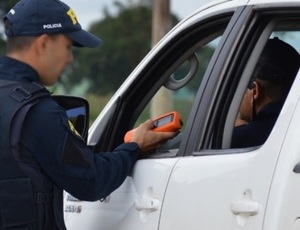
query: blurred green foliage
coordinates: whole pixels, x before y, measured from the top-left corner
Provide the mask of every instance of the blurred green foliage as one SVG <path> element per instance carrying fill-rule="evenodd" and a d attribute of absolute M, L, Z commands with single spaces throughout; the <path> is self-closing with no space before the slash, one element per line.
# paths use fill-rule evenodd
<path fill-rule="evenodd" d="M 111 15 L 108 11 L 104 11 L 105 16 L 104 19 L 92 24 L 89 31 L 101 38 L 103 42 L 100 47 L 91 49 L 74 49 L 75 61 L 69 70 L 69 72 L 63 80 L 64 84 L 71 88 L 75 85 L 84 81 L 88 81 L 88 92 L 100 95 L 104 95 L 108 93 L 115 92 L 133 70 L 143 58 L 151 50 L 152 11 L 151 7 L 144 5 L 125 6 L 119 3 L 117 5 L 119 14 L 115 15 Z"/>

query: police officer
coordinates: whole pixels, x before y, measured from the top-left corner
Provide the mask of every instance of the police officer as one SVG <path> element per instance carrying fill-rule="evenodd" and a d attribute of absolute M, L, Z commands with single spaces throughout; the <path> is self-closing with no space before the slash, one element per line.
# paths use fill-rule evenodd
<path fill-rule="evenodd" d="M 258 146 L 263 144 L 268 137 L 278 117 L 282 107 L 292 85 L 300 66 L 300 57 L 297 51 L 292 46 L 277 38 L 273 38 L 268 40 L 266 45 L 255 69 L 252 78 L 243 98 L 239 112 L 239 117 L 236 122 L 236 127 L 234 128 L 231 147 L 234 148 L 240 148 Z"/>
<path fill-rule="evenodd" d="M 151 131 L 153 124 L 153 120 L 148 120 L 138 127 L 130 143 L 122 144 L 111 153 L 94 154 L 87 146 L 84 140 L 73 132 L 69 125 L 65 111 L 49 96 L 41 99 L 28 113 L 25 120 L 20 140 L 20 148 L 21 158 L 18 163 L 28 178 L 10 178 L 6 180 L 3 175 L 9 176 L 9 169 L 5 170 L 5 162 L 0 162 L 0 210 L 1 216 L 0 223 L 1 229 L 65 229 L 63 218 L 62 193 L 65 190 L 80 200 L 94 201 L 105 197 L 121 185 L 139 157 L 158 147 L 165 141 L 176 136 L 174 132 L 158 133 Z M 33 82 L 46 86 L 54 85 L 67 66 L 73 61 L 72 46 L 85 47 L 95 47 L 101 44 L 100 39 L 81 28 L 74 12 L 69 6 L 58 0 L 21 0 L 4 17 L 5 31 L 7 38 L 7 55 L 0 59 L 0 79 L 10 81 L 24 83 Z M 0 130 L 5 130 L 7 117 L 5 109 L 1 108 L 0 115 Z M 1 132 L 0 140 L 1 154 L 7 154 L 6 135 Z"/>

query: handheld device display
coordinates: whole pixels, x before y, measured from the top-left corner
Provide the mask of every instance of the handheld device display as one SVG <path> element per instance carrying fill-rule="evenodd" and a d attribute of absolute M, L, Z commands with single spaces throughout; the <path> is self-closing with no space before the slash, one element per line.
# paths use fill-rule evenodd
<path fill-rule="evenodd" d="M 158 132 L 174 132 L 179 130 L 182 128 L 183 124 L 181 117 L 179 113 L 175 111 L 174 111 L 167 113 L 160 116 L 154 119 L 154 126 L 153 131 Z M 132 129 L 126 133 L 124 137 L 124 141 L 125 143 L 130 142 L 133 136 L 135 129 Z"/>

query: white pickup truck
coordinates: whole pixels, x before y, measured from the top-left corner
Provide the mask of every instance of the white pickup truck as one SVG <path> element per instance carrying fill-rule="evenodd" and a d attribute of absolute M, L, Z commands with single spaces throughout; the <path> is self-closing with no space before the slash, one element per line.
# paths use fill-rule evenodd
<path fill-rule="evenodd" d="M 271 134 L 263 145 L 249 148 L 234 149 L 230 148 L 231 138 L 234 124 L 242 98 L 256 63 L 268 38 L 279 37 L 300 51 L 300 0 L 220 0 L 204 6 L 174 27 L 149 53 L 127 79 L 101 113 L 89 130 L 88 143 L 96 152 L 113 149 L 122 142 L 126 131 L 132 128 L 140 121 L 148 118 L 151 99 L 156 95 L 160 88 L 167 88 L 170 92 L 172 100 L 172 108 L 182 114 L 184 125 L 181 134 L 175 139 L 167 143 L 152 156 L 138 161 L 131 174 L 119 188 L 103 200 L 95 202 L 82 202 L 65 192 L 64 199 L 64 211 L 67 228 L 71 230 L 180 230 L 184 229 L 227 230 L 300 230 L 300 73 L 296 78 Z"/>

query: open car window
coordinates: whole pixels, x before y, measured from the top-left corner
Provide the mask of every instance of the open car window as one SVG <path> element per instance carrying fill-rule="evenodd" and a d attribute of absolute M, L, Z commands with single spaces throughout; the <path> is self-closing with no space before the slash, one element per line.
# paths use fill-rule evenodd
<path fill-rule="evenodd" d="M 159 103 L 152 102 L 154 100 L 163 101 L 167 108 L 163 108 L 166 113 L 169 110 L 174 110 L 178 111 L 181 115 L 184 124 L 186 123 L 190 111 L 197 93 L 199 87 L 203 78 L 205 71 L 212 56 L 220 40 L 220 36 L 205 44 L 196 49 L 192 55 L 174 70 L 174 72 L 169 76 L 176 81 L 181 82 L 188 74 L 192 75 L 190 80 L 184 85 L 180 86 L 176 89 L 176 83 L 172 83 L 174 88 L 169 89 L 165 86 L 162 86 L 160 90 L 164 90 L 167 91 L 166 95 L 170 98 L 161 98 L 161 100 L 157 99 L 157 95 L 160 94 L 160 91 L 156 93 L 153 100 L 148 104 L 141 115 L 140 121 L 143 121 L 145 117 L 149 117 L 151 113 L 150 114 L 151 107 L 156 106 L 160 106 Z M 155 108 L 151 108 L 155 111 L 158 110 Z M 163 111 L 162 109 L 159 111 Z"/>
<path fill-rule="evenodd" d="M 166 72 L 170 78 L 157 92 L 141 113 L 134 126 L 135 127 L 150 117 L 153 119 L 171 111 L 175 111 L 179 113 L 181 117 L 183 125 L 179 135 L 172 140 L 168 142 L 161 148 L 157 150 L 157 154 L 153 157 L 167 157 L 176 155 L 181 141 L 182 135 L 185 129 L 185 125 L 187 122 L 198 91 L 204 76 L 206 70 L 212 57 L 214 52 L 220 41 L 222 34 L 219 32 L 210 37 L 202 38 L 188 50 L 187 54 L 182 55 L 188 58 L 183 58 L 176 68 L 172 67 L 173 70 L 170 75 L 170 70 L 166 71 Z M 168 151 L 171 154 L 167 154 Z"/>
<path fill-rule="evenodd" d="M 238 49 L 239 50 L 232 61 L 232 66 L 228 69 L 223 71 L 228 71 L 224 77 L 228 79 L 216 94 L 218 94 L 218 98 L 211 102 L 217 105 L 211 115 L 211 116 L 216 118 L 210 122 L 210 130 L 207 130 L 205 139 L 198 139 L 197 151 L 192 154 L 196 155 L 219 154 L 227 154 L 248 152 L 260 147 L 261 145 L 252 145 L 245 147 L 241 147 L 230 150 L 233 147 L 231 146 L 236 119 L 239 115 L 239 109 L 248 86 L 259 58 L 269 38 L 277 38 L 287 43 L 295 48 L 300 53 L 300 30 L 299 26 L 300 22 L 300 17 L 295 17 L 294 12 L 290 15 L 286 12 L 282 14 L 276 12 L 271 18 L 269 13 L 268 17 L 264 17 L 264 14 L 260 14 L 261 18 L 255 18 L 255 22 L 260 24 L 256 26 L 252 20 L 252 27 L 247 32 L 249 37 L 243 40 Z M 267 141 L 269 137 L 268 135 L 262 144 L 262 145 Z M 259 135 L 257 132 L 252 135 Z M 264 20 L 264 23 L 260 23 Z M 215 151 L 219 149 L 221 151 Z"/>
<path fill-rule="evenodd" d="M 273 21 L 268 24 L 265 31 L 271 31 L 267 39 L 278 39 L 290 45 L 299 53 L 300 49 L 299 43 L 300 35 L 300 31 L 297 25 L 299 23 L 299 19 L 282 19 L 275 22 Z M 252 56 L 252 60 L 249 60 L 248 65 L 249 70 L 250 71 L 245 71 L 244 76 L 241 77 L 241 83 L 244 89 L 243 95 L 240 95 L 240 92 L 237 92 L 235 98 L 239 98 L 241 102 L 239 105 L 239 109 L 237 112 L 235 107 L 236 118 L 239 117 L 240 110 L 243 102 L 243 96 L 246 96 L 249 85 L 245 88 L 244 84 L 245 80 L 243 80 L 249 78 L 249 83 L 251 83 L 253 75 L 254 68 L 252 67 L 257 65 L 257 61 L 253 60 L 260 60 L 262 53 L 262 49 L 266 47 L 266 42 L 265 38 L 259 39 L 254 49 L 257 53 L 253 52 Z M 241 144 L 234 144 L 234 140 L 235 136 L 231 136 L 231 140 L 228 138 L 223 140 L 224 147 L 241 148 L 254 147 L 258 147 L 263 144 L 267 140 L 269 135 L 265 136 L 260 133 L 253 134 L 253 139 L 262 139 L 260 144 L 255 144 L 254 140 L 252 145 L 251 142 L 247 141 L 240 140 Z M 253 115 L 250 124 L 254 121 L 257 123 L 260 118 L 259 116 L 265 115 L 265 111 L 271 111 L 270 107 L 277 103 L 278 107 L 274 113 L 281 110 L 284 102 L 285 98 L 278 95 L 278 99 L 277 97 L 276 100 L 270 102 L 263 106 L 259 112 L 255 111 L 255 108 L 251 108 Z M 235 116 L 229 112 L 228 114 L 228 123 L 232 123 L 232 117 L 230 118 L 229 116 Z M 270 87 L 262 85 L 269 82 L 262 81 L 260 83 L 260 87 Z M 288 60 L 288 62 L 294 62 L 294 60 L 290 60 L 289 61 L 290 57 L 285 57 L 282 61 Z M 235 132 L 236 127 L 241 125 L 234 124 L 233 132 Z M 270 129 L 270 134 L 275 124 L 276 123 L 272 124 L 272 129 Z M 296 77 L 297 72 L 293 72 L 293 76 Z M 288 78 L 288 71 L 286 71 L 286 78 Z M 275 75 L 279 75 L 279 73 L 271 73 Z M 232 103 L 235 103 L 239 100 L 237 99 Z M 260 126 L 264 126 L 266 124 L 260 124 Z M 265 88 L 263 92 L 268 91 Z M 259 57 L 255 58 L 258 53 Z M 254 99 L 254 104 L 252 107 L 256 104 Z M 225 136 L 230 137 L 230 134 Z M 235 145 L 240 146 L 242 147 L 236 147 Z M 249 72 L 250 73 L 250 80 L 249 77 Z M 276 86 L 270 86 L 274 88 Z M 259 138 L 256 136 L 260 136 Z M 247 147 L 247 143 L 249 143 Z"/>
<path fill-rule="evenodd" d="M 182 116 L 183 126 L 181 134 L 178 139 L 170 141 L 156 152 L 163 154 L 163 157 L 176 156 L 178 155 L 179 146 L 182 142 L 181 136 L 184 135 L 189 118 L 193 114 L 192 110 L 198 97 L 199 88 L 203 85 L 205 88 L 204 77 L 209 65 L 211 69 L 216 58 L 215 54 L 223 37 L 225 31 L 234 13 L 233 8 L 217 16 L 213 15 L 209 15 L 207 19 L 202 21 L 198 18 L 196 24 L 184 26 L 174 34 L 158 44 L 161 48 L 153 49 L 132 73 L 105 108 L 90 130 L 94 134 L 88 138 L 95 152 L 112 150 L 122 143 L 123 143 L 126 132 L 136 127 L 149 118 L 154 118 L 164 113 L 176 110 Z M 168 96 L 168 106 L 163 106 L 162 110 L 156 110 L 157 106 L 153 102 L 154 97 L 161 93 L 161 89 L 167 91 Z M 157 154 L 153 157 L 160 157 Z M 155 110 L 159 112 L 152 112 Z"/>

